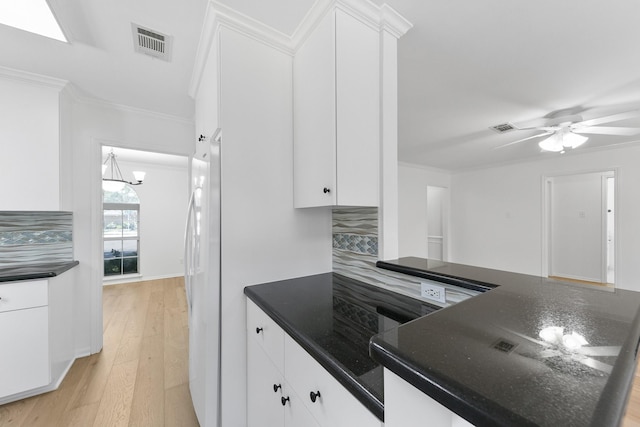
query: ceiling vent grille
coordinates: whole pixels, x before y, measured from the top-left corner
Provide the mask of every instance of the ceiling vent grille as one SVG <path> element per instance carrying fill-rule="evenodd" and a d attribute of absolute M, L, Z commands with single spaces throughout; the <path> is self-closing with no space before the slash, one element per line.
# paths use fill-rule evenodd
<path fill-rule="evenodd" d="M 505 133 L 517 129 L 512 124 L 507 122 L 508 123 L 504 123 L 490 127 L 492 130 L 498 133 Z"/>
<path fill-rule="evenodd" d="M 154 30 L 132 23 L 133 40 L 136 53 L 137 52 L 149 55 L 169 62 L 171 60 L 172 42 L 172 37 Z"/>

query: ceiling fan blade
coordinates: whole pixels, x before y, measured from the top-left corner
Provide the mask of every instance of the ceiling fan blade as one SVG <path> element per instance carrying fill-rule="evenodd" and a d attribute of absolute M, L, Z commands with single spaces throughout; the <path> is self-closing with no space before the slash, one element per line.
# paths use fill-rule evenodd
<path fill-rule="evenodd" d="M 572 130 L 572 132 L 579 134 L 599 134 L 610 135 L 631 136 L 640 134 L 640 128 L 622 127 L 609 127 L 592 126 L 588 127 L 580 127 Z"/>
<path fill-rule="evenodd" d="M 554 133 L 553 131 L 547 131 L 547 132 L 540 134 L 535 135 L 515 141 L 496 147 L 493 149 L 498 149 L 502 148 L 516 144 L 529 140 L 541 137 L 550 135 Z"/>
<path fill-rule="evenodd" d="M 640 116 L 640 109 L 630 111 L 597 118 L 592 119 L 583 121 L 578 123 L 581 127 L 583 126 L 587 127 L 599 125 L 600 124 L 614 122 L 636 117 Z"/>

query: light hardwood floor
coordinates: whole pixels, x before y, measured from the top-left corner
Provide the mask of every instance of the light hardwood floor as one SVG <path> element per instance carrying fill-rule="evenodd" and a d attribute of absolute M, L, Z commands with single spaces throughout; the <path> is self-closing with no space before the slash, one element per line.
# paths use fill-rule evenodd
<path fill-rule="evenodd" d="M 103 289 L 104 343 L 102 352 L 76 361 L 58 390 L 16 402 L 0 406 L 0 426 L 49 427 L 91 426 L 106 427 L 127 426 L 144 427 L 148 426 L 185 427 L 198 426 L 188 387 L 188 333 L 186 303 L 182 277 L 129 284 L 108 286 Z"/>

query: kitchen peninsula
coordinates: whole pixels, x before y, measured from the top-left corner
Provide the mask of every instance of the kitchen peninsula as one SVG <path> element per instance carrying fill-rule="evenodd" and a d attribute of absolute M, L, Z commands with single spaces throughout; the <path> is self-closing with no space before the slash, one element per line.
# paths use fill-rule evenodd
<path fill-rule="evenodd" d="M 496 286 L 493 290 L 371 338 L 371 356 L 385 367 L 385 425 L 392 427 L 396 425 L 411 426 L 410 419 L 420 412 L 420 408 L 408 413 L 406 406 L 407 396 L 423 393 L 435 402 L 475 425 L 508 426 L 616 426 L 620 424 L 633 378 L 640 335 L 640 293 L 625 290 L 560 282 L 540 277 L 410 257 L 377 263 L 378 267 L 437 281 L 466 281 Z"/>
<path fill-rule="evenodd" d="M 393 427 L 422 426 L 427 418 L 430 426 L 620 426 L 633 378 L 640 332 L 640 293 L 624 290 L 567 283 L 534 276 L 417 258 L 378 262 L 377 267 L 430 280 L 480 290 L 484 293 L 445 308 L 374 287 L 334 273 L 329 273 L 247 287 L 249 348 L 257 338 L 258 346 L 250 352 L 250 361 L 259 354 L 277 365 L 273 379 L 265 378 L 264 369 L 249 369 L 249 384 L 265 381 L 258 394 L 250 396 L 249 401 L 281 411 L 277 418 L 289 416 L 316 425 L 361 425 Z M 334 385 L 312 378 L 321 375 L 317 368 L 300 369 L 298 359 L 307 357 L 335 379 Z M 348 391 L 357 402 L 338 408 L 333 403 L 347 401 L 343 391 Z M 304 418 L 296 418 L 295 412 L 305 407 Z M 367 349 L 372 360 L 366 356 L 366 336 L 372 336 Z M 303 384 L 298 378 L 310 378 L 313 384 Z M 285 338 L 273 338 L 276 331 Z M 264 420 L 256 408 L 257 420 Z M 275 399 L 269 406 L 261 403 Z"/>

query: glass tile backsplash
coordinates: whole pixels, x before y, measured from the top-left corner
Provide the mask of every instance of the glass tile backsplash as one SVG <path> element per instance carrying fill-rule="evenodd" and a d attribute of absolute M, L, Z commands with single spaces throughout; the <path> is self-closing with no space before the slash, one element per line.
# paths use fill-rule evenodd
<path fill-rule="evenodd" d="M 376 286 L 404 294 L 416 298 L 420 298 L 421 288 L 421 282 L 430 282 L 428 280 L 378 268 L 375 265 L 378 259 L 378 208 L 333 208 L 332 232 L 333 238 L 333 271 L 342 275 Z M 447 306 L 461 301 L 478 294 L 478 292 L 442 283 L 437 284 L 446 288 L 446 303 L 429 302 L 436 305 Z"/>
<path fill-rule="evenodd" d="M 73 225 L 71 212 L 49 211 L 0 211 L 0 268 L 18 266 L 29 264 L 73 261 L 73 250 L 72 229 Z"/>

